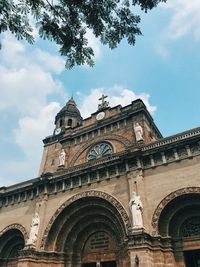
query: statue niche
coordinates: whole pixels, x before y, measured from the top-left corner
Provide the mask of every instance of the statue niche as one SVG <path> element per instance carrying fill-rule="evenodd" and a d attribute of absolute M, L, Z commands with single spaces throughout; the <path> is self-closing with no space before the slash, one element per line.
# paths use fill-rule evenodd
<path fill-rule="evenodd" d="M 143 221 L 142 217 L 143 207 L 142 203 L 140 199 L 140 196 L 136 195 L 136 192 L 133 192 L 132 196 L 130 200 L 129 205 L 131 211 L 132 219 L 132 225 L 134 229 L 139 229 L 143 228 Z"/>

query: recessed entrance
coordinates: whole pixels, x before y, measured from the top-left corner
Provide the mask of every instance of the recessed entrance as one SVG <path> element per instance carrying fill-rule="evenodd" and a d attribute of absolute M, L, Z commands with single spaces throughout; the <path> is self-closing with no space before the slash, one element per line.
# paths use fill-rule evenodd
<path fill-rule="evenodd" d="M 103 267 L 116 267 L 116 261 L 107 261 L 109 262 L 104 262 L 100 263 L 100 266 Z"/>
<path fill-rule="evenodd" d="M 184 253 L 185 263 L 186 267 L 200 267 L 200 250 L 192 250 L 190 251 L 184 251 Z"/>
<path fill-rule="evenodd" d="M 47 238 L 44 245 L 45 250 L 49 251 L 64 252 L 65 254 L 65 265 L 75 267 L 118 267 L 127 265 L 129 261 L 126 244 L 125 243 L 127 233 L 124 219 L 127 215 L 127 226 L 129 227 L 128 215 L 124 212 L 123 216 L 120 214 L 123 209 L 117 201 L 113 198 L 113 203 L 109 202 L 112 197 L 103 192 L 88 191 L 88 196 L 80 197 L 81 195 L 74 196 L 75 200 L 66 202 L 66 206 L 57 216 L 47 233 Z M 104 199 L 105 195 L 108 199 Z"/>
<path fill-rule="evenodd" d="M 117 261 L 107 261 L 103 262 L 98 262 L 86 263 L 82 264 L 82 267 L 117 267 L 116 262 Z"/>
<path fill-rule="evenodd" d="M 86 263 L 82 264 L 82 267 L 96 267 L 97 263 L 96 265 L 96 262 L 91 262 L 93 263 Z"/>
<path fill-rule="evenodd" d="M 82 254 L 82 267 L 116 267 L 116 255 L 118 252 L 116 239 L 108 233 L 103 231 L 98 231 L 89 236 L 89 237 L 85 243 L 84 248 Z"/>

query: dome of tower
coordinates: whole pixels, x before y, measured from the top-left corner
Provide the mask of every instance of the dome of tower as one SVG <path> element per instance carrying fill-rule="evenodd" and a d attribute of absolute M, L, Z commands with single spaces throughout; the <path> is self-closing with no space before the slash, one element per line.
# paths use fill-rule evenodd
<path fill-rule="evenodd" d="M 82 121 L 82 118 L 79 110 L 77 107 L 76 103 L 73 98 L 74 97 L 71 97 L 66 104 L 58 113 L 56 116 L 55 121 L 56 126 L 59 127 L 63 126 L 68 127 L 75 127 L 81 125 Z"/>
<path fill-rule="evenodd" d="M 65 106 L 60 110 L 58 114 L 63 112 L 67 112 L 74 113 L 80 115 L 80 112 L 76 105 L 76 104 L 73 98 L 72 98 L 70 99 L 69 99 Z"/>

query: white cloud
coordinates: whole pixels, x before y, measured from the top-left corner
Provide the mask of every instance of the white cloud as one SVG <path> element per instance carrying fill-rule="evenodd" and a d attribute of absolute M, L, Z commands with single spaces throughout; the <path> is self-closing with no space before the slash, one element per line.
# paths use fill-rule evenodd
<path fill-rule="evenodd" d="M 200 1 L 198 0 L 194 0 L 190 1 L 186 0 L 168 0 L 165 4 L 161 5 L 163 8 L 167 8 L 173 12 L 169 26 L 167 30 L 167 36 L 172 39 L 177 39 L 188 34 L 189 34 L 193 35 L 194 39 L 198 41 L 200 40 Z"/>
<path fill-rule="evenodd" d="M 45 71 L 54 73 L 59 74 L 64 71 L 65 67 L 65 61 L 60 57 L 56 55 L 53 55 L 47 52 L 40 49 L 34 49 L 30 53 L 30 50 L 27 51 L 25 45 L 18 41 L 12 36 L 8 34 L 5 34 L 3 39 L 2 41 L 1 60 L 4 65 L 7 66 L 14 68 L 18 68 L 31 66 L 36 65 Z"/>
<path fill-rule="evenodd" d="M 54 90 L 61 90 L 62 87 L 60 83 L 52 78 L 51 74 L 45 71 L 39 66 L 35 64 L 31 64 L 27 67 L 15 68 L 8 68 L 0 65 L 0 78 L 1 82 L 0 99 L 0 111 L 5 110 L 12 109 L 16 112 L 32 114 L 37 113 L 46 103 L 46 96 L 54 92 Z"/>
<path fill-rule="evenodd" d="M 15 122 L 15 127 L 9 135 L 14 139 L 8 142 L 17 145 L 23 153 L 24 157 L 14 161 L 11 159 L 1 160 L 1 174 L 0 183 L 5 185 L 22 180 L 30 179 L 37 175 L 42 153 L 42 139 L 46 136 L 52 133 L 54 125 L 54 117 L 60 107 L 58 103 L 54 102 L 49 103 L 48 98 L 53 95 L 59 97 L 65 95 L 61 82 L 54 78 L 54 74 L 60 74 L 64 69 L 64 62 L 57 56 L 53 55 L 38 49 L 31 47 L 32 51 L 30 54 L 26 46 L 9 35 L 5 35 L 2 41 L 2 45 L 0 67 L 0 79 L 1 83 L 0 94 L 0 114 L 7 114 L 7 121 L 1 122 L 5 124 L 9 123 L 10 129 L 14 119 L 19 121 Z"/>
<path fill-rule="evenodd" d="M 96 60 L 100 57 L 101 53 L 101 45 L 100 41 L 96 38 L 92 32 L 92 30 L 88 29 L 87 28 L 86 37 L 88 40 L 88 45 L 93 49 L 94 53 L 94 59 Z"/>
<path fill-rule="evenodd" d="M 4 34 L 1 42 L 2 44 L 2 48 L 0 52 L 1 54 L 1 64 L 3 64 L 10 67 L 17 67 L 21 64 L 25 65 L 26 61 L 25 52 L 26 50 L 24 45 L 20 42 L 15 39 L 12 35 L 8 34 Z"/>
<path fill-rule="evenodd" d="M 55 114 L 59 111 L 60 107 L 59 103 L 55 102 L 51 102 L 51 103 L 43 107 L 39 112 L 34 115 L 36 116 L 27 116 L 19 119 L 19 126 L 18 128 L 14 130 L 14 134 L 16 143 L 21 147 L 28 158 L 29 159 L 33 160 L 37 160 L 39 154 L 40 156 L 42 151 L 42 146 L 41 141 L 47 134 L 51 134 L 53 133 L 54 123 Z M 40 151 L 40 153 L 37 152 Z"/>
<path fill-rule="evenodd" d="M 42 65 L 45 70 L 55 72 L 57 74 L 61 73 L 64 70 L 65 62 L 61 57 L 49 54 L 50 53 L 45 52 L 40 49 L 37 49 L 36 51 L 36 55 L 37 59 Z"/>
<path fill-rule="evenodd" d="M 25 156 L 24 159 L 18 160 L 17 157 L 15 161 L 11 160 L 1 161 L 1 168 L 0 185 L 9 185 L 31 179 L 38 176 L 39 168 L 42 156 L 43 145 L 42 141 L 47 135 L 52 134 L 54 127 L 54 122 L 55 114 L 59 111 L 60 107 L 59 103 L 55 102 L 51 102 L 51 103 L 45 106 L 34 116 L 27 116 L 19 119 L 19 127 L 13 130 L 13 140 L 19 147 L 23 152 Z"/>
<path fill-rule="evenodd" d="M 115 106 L 120 104 L 123 106 L 130 104 L 131 104 L 131 102 L 139 98 L 142 99 L 150 113 L 154 113 L 156 109 L 156 106 L 154 106 L 150 105 L 149 101 L 150 95 L 146 93 L 143 93 L 137 94 L 130 90 L 125 87 L 117 85 L 112 86 L 114 87 L 108 88 L 99 88 L 91 90 L 90 94 L 88 95 L 84 95 L 79 92 L 78 93 L 82 100 L 81 102 L 80 109 L 81 113 L 83 117 L 88 117 L 92 113 L 93 113 L 97 110 L 99 101 L 98 99 L 100 98 L 102 94 L 104 94 L 108 95 L 108 99 L 110 106 Z"/>
<path fill-rule="evenodd" d="M 0 78 L 1 82 L 0 99 L 0 111 L 11 109 L 18 113 L 34 114 L 40 111 L 42 107 L 47 104 L 47 96 L 56 92 L 56 93 L 61 95 L 64 91 L 60 82 L 54 78 L 52 74 L 57 73 L 61 73 L 64 69 L 64 63 L 58 56 L 52 55 L 39 49 L 34 49 L 31 54 L 24 45 L 9 35 L 5 35 L 2 44 L 0 68 Z"/>

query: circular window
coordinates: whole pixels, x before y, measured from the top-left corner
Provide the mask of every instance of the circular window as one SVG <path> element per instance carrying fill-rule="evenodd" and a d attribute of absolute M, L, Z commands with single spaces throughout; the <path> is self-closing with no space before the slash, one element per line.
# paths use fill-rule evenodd
<path fill-rule="evenodd" d="M 112 148 L 109 144 L 105 143 L 101 143 L 97 145 L 91 149 L 87 157 L 88 160 L 98 159 L 103 157 L 104 156 L 109 155 L 113 153 L 113 149 Z"/>

